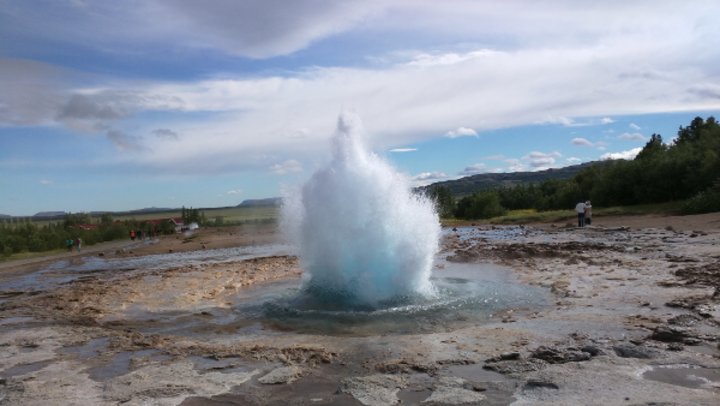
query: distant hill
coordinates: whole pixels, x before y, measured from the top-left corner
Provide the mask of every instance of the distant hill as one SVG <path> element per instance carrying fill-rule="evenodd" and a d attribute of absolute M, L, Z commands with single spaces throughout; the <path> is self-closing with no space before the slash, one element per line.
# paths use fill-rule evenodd
<path fill-rule="evenodd" d="M 60 217 L 65 216 L 66 213 L 63 211 L 46 211 L 42 212 L 39 212 L 32 216 L 35 217 L 40 217 L 47 218 Z"/>
<path fill-rule="evenodd" d="M 282 202 L 282 198 L 278 197 L 271 197 L 273 198 L 257 199 L 249 199 L 245 200 L 240 204 L 236 207 L 252 207 L 275 206 L 280 206 Z"/>
<path fill-rule="evenodd" d="M 562 168 L 556 168 L 540 171 L 532 172 L 488 173 L 473 175 L 454 180 L 438 182 L 432 184 L 424 187 L 425 190 L 437 187 L 447 187 L 454 197 L 464 197 L 480 191 L 502 187 L 507 187 L 535 183 L 540 183 L 546 180 L 553 179 L 561 180 L 565 179 L 569 179 L 573 177 L 582 170 L 590 166 L 607 164 L 610 161 L 594 161 Z"/>
<path fill-rule="evenodd" d="M 148 208 L 144 208 L 142 209 L 131 210 L 125 213 L 132 214 L 141 214 L 145 213 L 164 212 L 176 211 L 180 209 L 170 208 L 165 208 L 152 207 Z"/>
<path fill-rule="evenodd" d="M 0 214 L 0 218 L 4 219 L 11 218 L 12 218 L 12 216 L 3 214 Z"/>

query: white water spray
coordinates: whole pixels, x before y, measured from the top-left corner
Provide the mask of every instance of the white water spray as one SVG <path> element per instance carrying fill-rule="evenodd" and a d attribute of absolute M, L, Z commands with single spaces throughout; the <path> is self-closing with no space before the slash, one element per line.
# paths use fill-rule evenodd
<path fill-rule="evenodd" d="M 316 172 L 297 195 L 286 198 L 283 213 L 283 224 L 298 247 L 302 266 L 304 270 L 304 290 L 332 301 L 343 301 L 351 305 L 376 305 L 381 302 L 418 294 L 427 295 L 432 294 L 432 286 L 429 280 L 434 256 L 438 249 L 440 230 L 439 220 L 432 201 L 424 196 L 413 194 L 407 180 L 376 155 L 369 153 L 363 145 L 361 123 L 357 116 L 345 113 L 339 117 L 337 131 L 333 140 L 333 158 L 328 166 Z"/>

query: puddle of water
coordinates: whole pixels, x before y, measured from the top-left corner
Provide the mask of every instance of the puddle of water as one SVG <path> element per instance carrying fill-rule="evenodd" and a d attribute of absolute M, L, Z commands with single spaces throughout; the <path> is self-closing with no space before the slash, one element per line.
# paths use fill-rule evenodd
<path fill-rule="evenodd" d="M 0 371 L 0 377 L 6 378 L 25 375 L 40 370 L 53 363 L 55 360 L 47 360 L 25 364 L 16 365 L 10 368 Z"/>
<path fill-rule="evenodd" d="M 19 316 L 18 317 L 14 317 L 0 318 L 0 326 L 8 326 L 12 325 L 15 327 L 14 325 L 23 325 L 32 322 L 36 321 L 35 319 L 31 317 Z"/>
<path fill-rule="evenodd" d="M 675 365 L 664 365 L 652 366 L 651 369 L 643 373 L 642 377 L 646 379 L 675 385 L 692 388 L 720 389 L 720 368 L 708 368 L 696 365 L 681 364 Z"/>
<path fill-rule="evenodd" d="M 99 338 L 95 339 L 92 339 L 81 345 L 64 347 L 60 351 L 65 354 L 72 355 L 84 360 L 94 358 L 106 351 L 109 344 L 109 338 Z"/>
<path fill-rule="evenodd" d="M 170 358 L 155 350 L 142 350 L 140 351 L 125 351 L 117 353 L 111 360 L 98 366 L 92 367 L 86 370 L 90 378 L 98 382 L 103 382 L 110 379 L 127 374 L 133 369 L 132 360 L 137 360 L 142 358 L 146 358 L 150 361 L 160 361 Z"/>
<path fill-rule="evenodd" d="M 434 270 L 431 278 L 438 293 L 433 297 L 415 297 L 405 298 L 373 308 L 349 306 L 330 300 L 318 300 L 316 296 L 301 290 L 301 280 L 293 279 L 259 284 L 242 290 L 231 299 L 232 305 L 228 307 L 211 307 L 199 305 L 192 310 L 153 312 L 141 306 L 128 307 L 123 321 L 146 333 L 155 333 L 211 339 L 225 336 L 272 335 L 284 334 L 289 331 L 316 334 L 361 336 L 449 331 L 468 325 L 492 321 L 495 315 L 506 310 L 534 310 L 549 304 L 549 295 L 546 289 L 522 284 L 514 279 L 509 269 L 489 264 L 459 264 L 439 261 L 441 268 Z"/>
<path fill-rule="evenodd" d="M 400 401 L 400 404 L 418 405 L 432 395 L 432 391 L 428 389 L 421 389 L 423 390 L 415 389 L 403 389 L 398 392 L 397 396 Z"/>
<path fill-rule="evenodd" d="M 457 235 L 461 241 L 478 238 L 484 238 L 490 240 L 509 240 L 521 237 L 527 236 L 534 231 L 524 227 L 518 226 L 495 226 L 490 228 L 468 227 L 442 228 L 443 236 L 453 235 Z"/>
<path fill-rule="evenodd" d="M 242 372 L 249 373 L 257 369 L 261 369 L 268 366 L 258 362 L 249 361 L 246 359 L 235 357 L 222 358 L 218 359 L 208 357 L 196 356 L 191 356 L 187 358 L 194 364 L 194 369 L 201 373 L 211 372 L 232 373 Z"/>
<path fill-rule="evenodd" d="M 495 266 L 480 264 L 448 264 L 443 269 L 434 271 L 431 278 L 438 294 L 433 298 L 419 297 L 406 298 L 375 308 L 346 308 L 334 302 L 319 301 L 296 288 L 277 291 L 267 288 L 267 295 L 259 302 L 242 303 L 235 310 L 247 318 L 260 320 L 268 328 L 318 334 L 366 336 L 370 335 L 449 331 L 468 324 L 486 322 L 499 312 L 510 309 L 535 309 L 548 304 L 548 295 L 545 289 L 520 284 L 512 279 L 509 270 Z"/>

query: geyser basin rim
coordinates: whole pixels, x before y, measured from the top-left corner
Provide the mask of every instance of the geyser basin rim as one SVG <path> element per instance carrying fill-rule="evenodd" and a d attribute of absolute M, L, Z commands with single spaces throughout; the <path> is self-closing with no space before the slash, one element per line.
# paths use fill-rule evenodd
<path fill-rule="evenodd" d="M 549 304 L 549 294 L 547 289 L 520 284 L 508 275 L 510 270 L 491 265 L 486 269 L 478 265 L 450 264 L 444 269 L 434 271 L 432 279 L 438 293 L 434 299 L 419 295 L 407 299 L 415 301 L 381 307 L 363 309 L 338 306 L 331 308 L 307 306 L 307 302 L 303 302 L 305 292 L 298 286 L 279 285 L 276 291 L 270 285 L 266 295 L 257 295 L 253 301 L 242 303 L 234 309 L 237 314 L 261 323 L 271 330 L 290 331 L 313 334 L 363 336 L 381 334 L 405 334 L 450 331 L 471 324 L 490 322 L 496 314 L 508 310 L 535 310 Z"/>

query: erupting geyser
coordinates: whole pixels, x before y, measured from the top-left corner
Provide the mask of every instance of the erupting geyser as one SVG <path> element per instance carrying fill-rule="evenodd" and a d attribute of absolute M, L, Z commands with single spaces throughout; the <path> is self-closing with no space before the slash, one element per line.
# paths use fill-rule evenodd
<path fill-rule="evenodd" d="M 410 296 L 433 294 L 433 289 L 429 279 L 440 236 L 439 220 L 432 201 L 424 196 L 412 193 L 408 181 L 380 158 L 368 152 L 363 144 L 361 124 L 357 116 L 345 113 L 339 117 L 337 131 L 333 140 L 333 157 L 328 166 L 316 172 L 297 195 L 286 198 L 283 214 L 283 222 L 297 246 L 304 271 L 304 290 L 317 300 L 338 306 L 354 305 L 375 307 L 385 302 L 394 302 Z"/>

